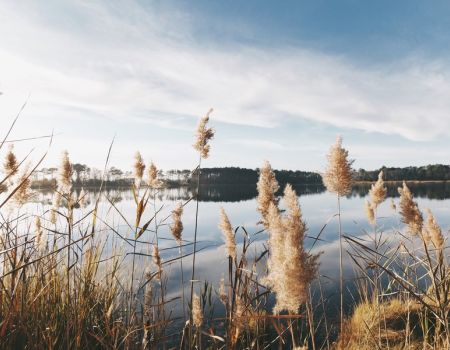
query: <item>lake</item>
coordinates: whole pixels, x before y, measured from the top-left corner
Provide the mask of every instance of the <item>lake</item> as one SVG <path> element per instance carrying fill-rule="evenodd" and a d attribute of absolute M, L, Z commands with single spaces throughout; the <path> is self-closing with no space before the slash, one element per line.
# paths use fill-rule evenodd
<path fill-rule="evenodd" d="M 256 190 L 253 186 L 238 186 L 203 187 L 200 196 L 198 218 L 198 236 L 196 268 L 196 291 L 202 287 L 204 281 L 209 281 L 217 291 L 222 274 L 227 275 L 228 263 L 223 246 L 222 235 L 218 227 L 220 207 L 224 208 L 233 226 L 243 226 L 251 236 L 261 230 L 260 219 L 257 211 Z M 321 252 L 320 263 L 320 278 L 330 320 L 335 319 L 339 305 L 339 264 L 338 225 L 336 215 L 337 202 L 336 196 L 326 192 L 322 186 L 296 186 L 303 215 L 308 227 L 308 236 L 305 241 L 306 248 L 313 248 L 313 252 Z M 131 191 L 112 189 L 103 193 L 98 215 L 100 219 L 97 223 L 100 235 L 106 241 L 105 254 L 114 246 L 120 246 L 122 256 L 121 263 L 125 271 L 129 271 L 131 259 L 132 246 L 118 236 L 132 238 L 134 233 L 126 223 L 134 224 L 135 220 L 136 204 Z M 149 204 L 147 211 L 141 222 L 146 222 L 154 213 L 154 208 L 161 209 L 157 216 L 158 222 L 166 218 L 158 228 L 159 245 L 163 262 L 179 256 L 178 248 L 173 240 L 168 227 L 170 220 L 169 215 L 179 201 L 186 202 L 193 196 L 188 188 L 161 189 Z M 444 233 L 450 228 L 450 184 L 443 183 L 409 184 L 423 212 L 427 207 L 432 210 Z M 354 187 L 352 193 L 341 201 L 343 229 L 346 235 L 364 238 L 368 233 L 373 231 L 366 218 L 364 205 L 370 185 L 359 185 Z M 404 231 L 404 226 L 400 221 L 399 215 L 391 207 L 391 197 L 398 204 L 397 184 L 388 184 L 388 197 L 378 210 L 378 229 L 386 236 L 392 235 L 395 230 Z M 151 254 L 151 244 L 155 238 L 154 232 L 148 231 L 141 236 L 136 250 L 139 254 L 135 284 L 138 285 L 142 282 L 145 269 L 155 269 L 150 257 L 144 255 Z M 194 234 L 196 202 L 192 199 L 185 207 L 183 218 L 183 239 L 186 245 L 183 249 L 184 254 L 191 253 Z M 180 297 L 180 270 L 178 261 L 172 264 L 167 264 L 164 269 L 167 274 L 167 294 L 169 299 Z M 344 260 L 344 275 L 346 283 L 346 305 L 348 310 L 354 304 L 353 300 L 358 298 L 353 287 L 356 267 L 345 254 Z M 40 192 L 34 203 L 28 205 L 28 210 L 36 210 L 41 213 L 50 208 L 51 202 L 51 193 Z M 192 260 L 192 255 L 183 258 L 186 295 L 189 295 L 189 283 Z M 255 252 L 249 256 L 256 256 L 267 238 L 263 232 L 255 236 Z M 174 317 L 180 316 L 181 299 L 175 299 L 168 307 Z M 88 202 L 94 203 L 98 193 L 88 190 Z M 238 231 L 236 238 L 239 244 L 243 239 L 243 231 Z M 89 206 L 85 209 L 77 211 L 78 218 L 88 212 Z M 312 289 L 314 297 L 318 298 L 316 282 Z M 224 312 L 219 302 L 217 306 L 218 313 Z M 153 222 L 148 229 L 154 230 Z M 113 233 L 111 227 L 118 232 Z"/>

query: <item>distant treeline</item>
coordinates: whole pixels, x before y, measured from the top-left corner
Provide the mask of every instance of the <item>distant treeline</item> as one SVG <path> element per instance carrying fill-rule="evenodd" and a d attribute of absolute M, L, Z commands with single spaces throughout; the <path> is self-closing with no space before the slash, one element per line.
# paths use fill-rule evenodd
<path fill-rule="evenodd" d="M 259 169 L 250 169 L 235 167 L 226 167 L 222 168 L 201 168 L 200 179 L 201 184 L 208 185 L 231 185 L 235 184 L 248 185 L 256 185 L 259 175 Z M 322 180 L 320 174 L 312 172 L 285 170 L 275 170 L 275 175 L 278 182 L 282 185 L 287 183 L 296 184 L 322 184 Z M 190 179 L 190 183 L 195 183 L 197 176 L 196 171 Z"/>
<path fill-rule="evenodd" d="M 410 181 L 414 180 L 417 181 L 437 181 L 450 180 L 450 165 L 434 164 L 436 165 L 431 165 L 416 167 L 413 166 L 401 168 L 395 167 L 383 167 L 377 170 L 371 171 L 360 169 L 355 173 L 355 179 L 358 181 L 376 181 L 378 174 L 381 170 L 384 172 L 384 181 L 404 181 L 402 180 Z"/>
<path fill-rule="evenodd" d="M 383 167 L 379 169 L 370 171 L 362 169 L 355 171 L 354 175 L 355 181 L 376 181 L 379 172 L 383 169 L 385 181 L 445 181 L 450 180 L 450 165 L 437 164 L 418 167 Z M 200 179 L 201 184 L 214 186 L 223 185 L 236 185 L 256 187 L 259 175 L 259 169 L 251 169 L 234 167 L 201 168 Z M 322 185 L 321 175 L 315 172 L 284 170 L 275 170 L 276 179 L 283 188 L 286 183 L 296 185 Z M 188 170 L 172 170 L 164 171 L 160 170 L 158 174 L 168 188 L 184 186 L 196 187 L 197 179 L 197 171 L 192 172 Z M 74 168 L 74 186 L 98 187 L 102 181 L 100 171 L 93 171 L 84 164 Z M 108 187 L 130 187 L 134 179 L 131 172 L 124 173 L 119 168 L 111 167 L 103 179 L 103 184 Z M 33 188 L 53 188 L 57 185 L 54 175 L 56 168 L 50 168 L 52 172 L 41 170 L 47 177 L 34 179 Z M 49 173 L 52 178 L 47 178 Z"/>
<path fill-rule="evenodd" d="M 379 169 L 370 171 L 362 169 L 355 171 L 354 177 L 356 181 L 376 181 L 380 171 L 384 171 L 384 181 L 413 181 L 441 181 L 450 180 L 450 166 L 438 164 L 418 167 L 407 167 L 403 168 L 393 167 L 383 167 Z M 202 184 L 219 185 L 244 184 L 253 185 L 257 183 L 259 174 L 259 169 L 250 169 L 235 167 L 227 167 L 223 168 L 206 168 L 201 170 L 201 176 L 200 180 Z M 287 183 L 296 184 L 322 184 L 321 174 L 314 172 L 283 170 L 275 170 L 275 175 L 278 182 L 282 185 Z M 189 179 L 189 183 L 195 183 L 196 178 L 196 174 Z"/>

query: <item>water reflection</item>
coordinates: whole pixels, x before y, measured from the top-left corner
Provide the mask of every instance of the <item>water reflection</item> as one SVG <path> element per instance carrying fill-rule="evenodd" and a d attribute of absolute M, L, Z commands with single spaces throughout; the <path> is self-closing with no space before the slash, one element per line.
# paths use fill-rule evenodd
<path fill-rule="evenodd" d="M 415 197 L 421 198 L 436 199 L 446 199 L 450 198 L 450 182 L 432 182 L 422 183 L 412 182 L 408 182 L 408 186 Z M 350 196 L 354 196 L 365 197 L 368 193 L 371 185 L 364 183 L 354 185 Z M 386 196 L 394 198 L 399 197 L 398 188 L 402 183 L 387 183 L 386 186 L 388 191 Z"/>
<path fill-rule="evenodd" d="M 255 185 L 238 185 L 224 185 L 202 186 L 199 192 L 199 201 L 204 202 L 238 202 L 251 200 L 257 198 L 257 190 Z M 450 199 L 450 182 L 431 182 L 423 183 L 409 182 L 408 186 L 415 197 L 419 198 L 436 199 Z M 160 189 L 156 195 L 158 201 L 186 201 L 192 198 L 195 198 L 196 190 L 186 186 L 184 187 Z M 108 198 L 112 200 L 116 203 L 123 201 L 133 200 L 132 192 L 126 188 L 106 188 L 104 191 Z M 326 193 L 326 188 L 320 184 L 307 185 L 297 184 L 293 186 L 299 196 Z M 353 186 L 351 193 L 346 198 L 351 198 L 356 197 L 363 198 L 367 196 L 370 189 L 371 185 L 367 183 L 360 183 Z M 39 195 L 35 197 L 35 202 L 39 202 L 45 204 L 49 204 L 53 192 L 47 189 L 38 190 Z M 398 188 L 402 183 L 386 183 L 387 191 L 387 197 L 394 198 L 399 197 Z M 89 189 L 87 199 L 88 203 L 94 202 L 98 195 L 97 189 Z M 82 189 L 78 188 L 74 191 L 78 196 Z M 277 194 L 282 195 L 282 187 Z"/>
<path fill-rule="evenodd" d="M 220 206 L 225 209 L 234 227 L 243 226 L 251 234 L 259 231 L 256 197 L 256 186 L 238 186 L 211 186 L 202 188 L 199 195 L 199 209 L 198 248 L 202 249 L 197 256 L 197 271 L 196 276 L 201 283 L 208 280 L 216 289 L 221 277 L 227 270 L 227 260 L 223 250 L 221 233 L 218 227 Z M 305 243 L 308 249 L 314 244 L 314 252 L 322 252 L 320 260 L 320 272 L 324 294 L 330 305 L 328 316 L 337 314 L 338 296 L 338 229 L 335 217 L 336 209 L 336 197 L 326 191 L 322 185 L 304 186 L 295 186 L 308 228 L 308 237 Z M 134 223 L 136 206 L 132 192 L 128 190 L 110 188 L 103 193 L 98 215 L 105 220 L 124 237 L 133 237 L 134 232 L 124 223 L 123 217 Z M 409 187 L 417 199 L 421 209 L 431 208 L 444 233 L 449 229 L 450 220 L 450 183 L 410 183 Z M 370 188 L 370 184 L 359 184 L 354 187 L 351 194 L 342 201 L 342 218 L 345 235 L 364 237 L 372 230 L 365 217 L 364 202 Z M 178 201 L 188 201 L 196 192 L 187 187 L 162 189 L 157 194 L 153 204 L 156 209 L 162 207 L 161 218 L 168 216 Z M 401 230 L 403 226 L 397 213 L 391 209 L 388 200 L 378 208 L 378 222 L 380 230 L 387 236 L 392 235 L 394 230 Z M 164 224 L 158 232 L 163 261 L 168 261 L 178 255 L 178 249 L 170 234 L 168 226 Z M 195 218 L 195 201 L 186 204 L 183 220 L 184 227 L 183 238 L 187 244 L 193 241 Z M 180 296 L 180 272 L 178 263 L 167 264 L 168 287 L 167 291 L 170 296 Z M 345 255 L 344 266 L 344 275 L 347 285 L 346 290 L 354 290 L 354 263 Z M 137 251 L 144 254 L 151 254 L 150 243 L 154 241 L 154 232 L 149 230 L 140 239 Z M 35 202 L 43 204 L 44 208 L 51 206 L 52 192 L 40 192 Z M 146 268 L 151 265 L 151 258 L 142 256 L 137 264 L 141 270 L 136 276 L 143 276 Z M 397 187 L 402 184 L 387 184 L 388 196 L 398 202 Z M 93 204 L 100 193 L 94 191 L 87 191 L 87 202 Z M 255 246 L 255 254 L 268 237 L 263 234 L 259 234 Z M 192 261 L 190 256 L 185 259 L 184 272 L 188 276 Z M 121 264 L 125 270 L 129 265 L 131 255 L 127 255 Z M 351 293 L 346 293 L 349 308 L 353 303 Z M 186 254 L 192 250 L 192 245 L 187 245 L 184 252 Z M 242 234 L 238 232 L 237 241 L 242 243 Z M 179 315 L 174 305 L 173 316 Z M 145 222 L 152 214 L 150 213 L 141 221 Z M 317 290 L 313 288 L 313 294 L 317 296 Z M 315 239 L 320 234 L 320 242 Z M 126 254 L 128 244 L 124 244 Z M 110 208 L 114 202 L 115 209 Z M 153 206 L 148 210 L 152 212 Z"/>

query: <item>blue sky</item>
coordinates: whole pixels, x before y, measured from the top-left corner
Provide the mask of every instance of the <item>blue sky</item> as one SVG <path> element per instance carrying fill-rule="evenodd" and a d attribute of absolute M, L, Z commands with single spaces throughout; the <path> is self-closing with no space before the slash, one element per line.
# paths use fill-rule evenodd
<path fill-rule="evenodd" d="M 151 159 L 162 168 L 192 168 L 197 158 L 191 146 L 197 120 L 211 107 L 215 108 L 210 122 L 216 131 L 211 154 L 204 166 L 226 166 L 257 167 L 267 158 L 276 168 L 322 170 L 325 163 L 325 154 L 337 135 L 342 135 L 356 167 L 377 168 L 383 165 L 398 166 L 448 163 L 450 152 L 450 83 L 449 60 L 450 4 L 444 1 L 245 1 L 34 1 L 0 1 L 0 31 L 2 38 L 0 49 L 0 121 L 6 126 L 23 103 L 30 96 L 12 138 L 30 137 L 48 134 L 53 130 L 56 134 L 46 165 L 55 165 L 62 150 L 67 149 L 74 161 L 102 167 L 111 138 L 116 137 L 110 164 L 125 168 L 131 167 L 133 153 L 139 149 L 147 161 Z M 22 154 L 35 146 L 35 159 L 46 147 L 46 142 L 18 143 L 17 150 Z"/>

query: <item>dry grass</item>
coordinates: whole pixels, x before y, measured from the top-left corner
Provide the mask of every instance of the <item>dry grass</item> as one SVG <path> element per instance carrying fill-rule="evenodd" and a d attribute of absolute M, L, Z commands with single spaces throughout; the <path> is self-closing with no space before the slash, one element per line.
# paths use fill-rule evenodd
<path fill-rule="evenodd" d="M 0 224 L 0 349 L 169 349 L 266 349 L 271 348 L 318 349 L 434 349 L 449 348 L 450 283 L 444 233 L 430 210 L 426 221 L 406 184 L 400 189 L 399 219 L 409 228 L 410 236 L 402 230 L 395 230 L 389 239 L 382 240 L 377 225 L 377 208 L 384 202 L 386 195 L 382 172 L 370 192 L 371 201 L 366 208 L 374 230 L 371 241 L 343 235 L 340 225 L 340 199 L 352 186 L 351 162 L 340 138 L 330 151 L 324 183 L 338 198 L 339 237 L 342 255 L 344 240 L 363 281 L 358 288 L 362 297 L 350 316 L 340 323 L 341 332 L 334 345 L 326 312 L 320 316 L 317 310 L 328 307 L 323 296 L 318 300 L 312 297 L 311 286 L 318 274 L 318 256 L 310 253 L 304 246 L 307 227 L 297 195 L 290 185 L 285 187 L 281 210 L 276 193 L 279 187 L 270 164 L 266 162 L 261 169 L 258 184 L 258 210 L 261 216 L 260 230 L 250 233 L 243 227 L 233 227 L 224 210 L 219 224 L 224 236 L 226 267 L 219 287 L 195 279 L 198 208 L 198 196 L 173 207 L 155 205 L 161 187 L 157 167 L 151 162 L 144 180 L 145 165 L 140 152 L 136 153 L 134 164 L 135 179 L 132 190 L 136 214 L 132 220 L 119 211 L 113 198 L 100 191 L 95 200 L 88 205 L 86 191 L 76 194 L 72 187 L 72 167 L 68 152 L 63 152 L 58 179 L 50 208 L 30 213 L 25 208 L 32 195 L 29 179 L 36 166 L 19 161 L 12 147 L 5 152 L 4 177 L 0 185 L 6 185 L 2 207 L 9 207 Z M 200 120 L 194 148 L 199 152 L 199 162 L 194 171 L 198 174 L 197 194 L 200 187 L 201 160 L 209 156 L 213 130 L 207 127 L 210 112 Z M 183 240 L 182 208 L 194 198 L 196 202 L 194 242 Z M 184 291 L 183 260 L 192 255 L 190 302 L 185 302 Z M 166 294 L 170 273 L 179 267 L 181 271 L 180 291 L 176 296 Z M 173 236 L 173 245 L 167 248 L 161 247 L 160 231 L 166 225 Z M 164 249 L 178 249 L 179 256 L 164 260 Z M 268 241 L 258 249 L 256 241 L 262 232 L 268 233 Z M 126 228 L 125 233 L 108 218 L 114 214 Z M 173 317 L 176 302 L 183 305 L 181 316 Z M 99 202 L 107 203 L 106 217 L 101 217 Z M 219 301 L 224 306 L 224 315 L 214 313 Z M 341 274 L 341 308 L 343 290 Z"/>
<path fill-rule="evenodd" d="M 397 299 L 392 300 L 379 304 L 375 301 L 366 301 L 361 303 L 356 306 L 350 319 L 345 323 L 344 332 L 340 337 L 337 347 L 340 349 L 350 349 L 348 350 L 385 348 L 396 349 L 417 349 L 422 348 L 422 340 L 420 335 L 406 335 L 407 322 L 418 324 L 419 320 L 419 315 L 422 309 L 420 304 L 411 300 L 405 301 Z M 381 343 L 379 337 L 379 330 L 381 327 Z M 378 317 L 381 313 L 382 318 Z M 409 342 L 405 341 L 409 338 Z"/>

